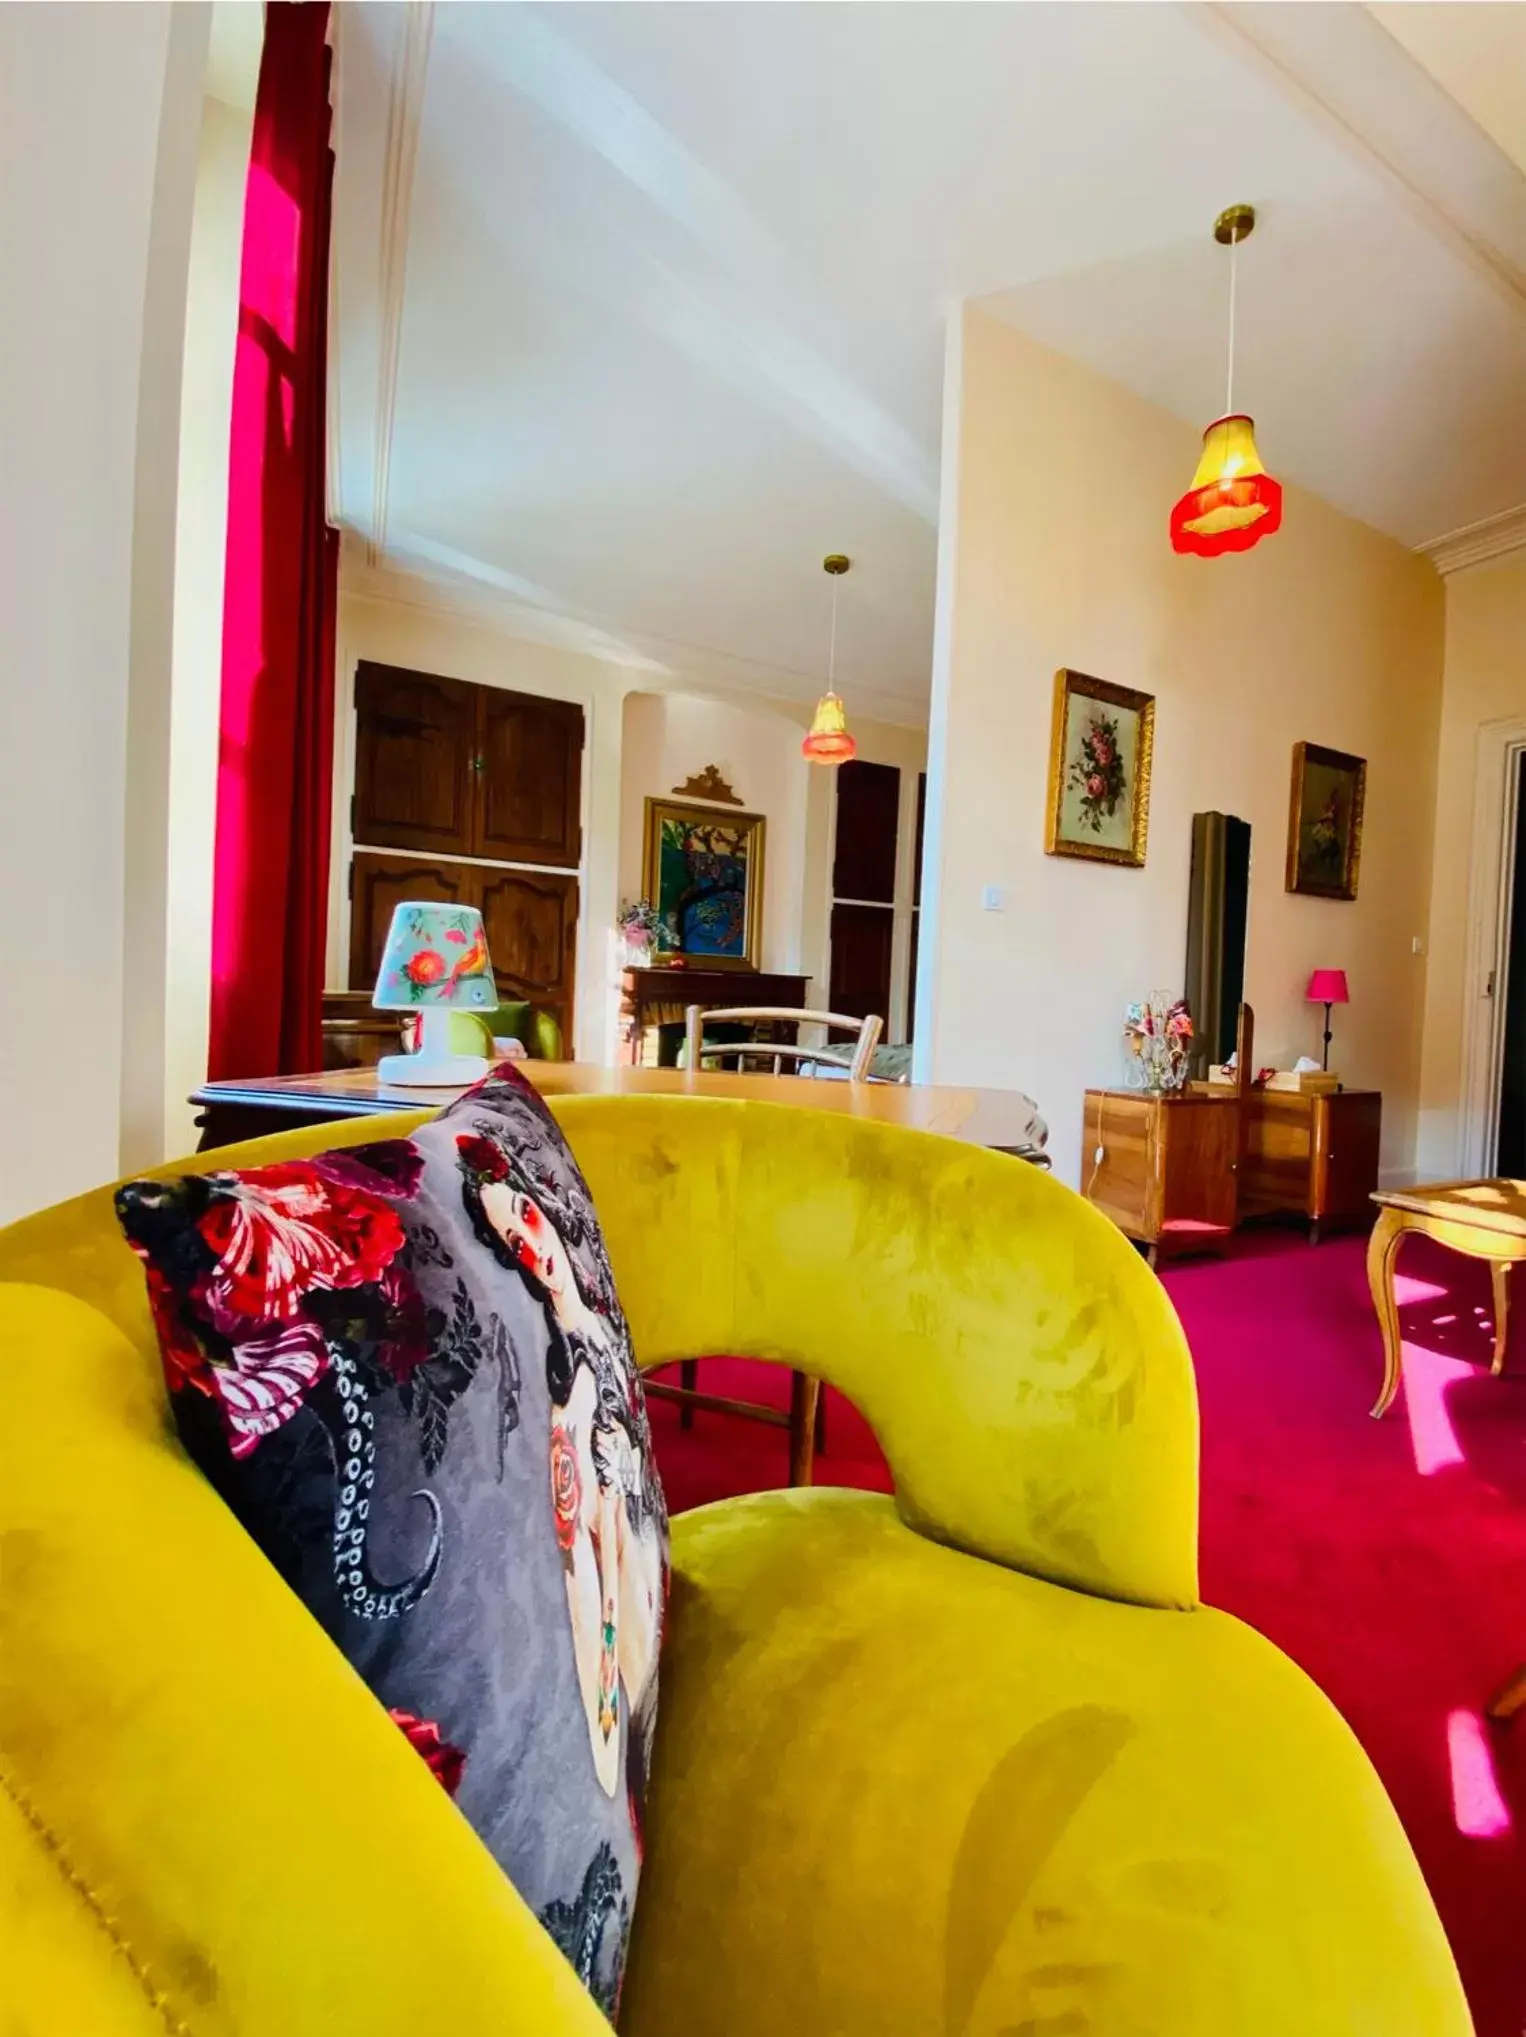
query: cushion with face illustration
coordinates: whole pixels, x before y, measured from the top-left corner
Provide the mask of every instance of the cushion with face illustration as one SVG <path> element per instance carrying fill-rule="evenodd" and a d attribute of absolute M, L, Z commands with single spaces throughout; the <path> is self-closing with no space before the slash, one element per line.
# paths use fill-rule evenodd
<path fill-rule="evenodd" d="M 615 2011 L 636 1888 L 667 1584 L 667 1520 L 632 1348 L 588 1189 L 552 1117 L 520 1075 L 502 1065 L 412 1136 L 261 1167 L 130 1183 L 117 1193 L 119 1222 L 144 1265 L 177 1427 L 189 1452 L 427 1761 L 608 2014 Z"/>

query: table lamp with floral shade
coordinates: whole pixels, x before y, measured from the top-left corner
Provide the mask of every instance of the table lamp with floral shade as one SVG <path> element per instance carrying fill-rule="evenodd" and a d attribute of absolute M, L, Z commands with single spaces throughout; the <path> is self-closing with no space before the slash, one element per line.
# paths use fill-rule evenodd
<path fill-rule="evenodd" d="M 375 1009 L 417 1014 L 420 1020 L 416 1051 L 382 1057 L 376 1069 L 380 1082 L 410 1086 L 463 1086 L 481 1078 L 490 1065 L 484 1055 L 455 1053 L 451 1048 L 450 1018 L 453 1010 L 495 1010 L 499 1000 L 479 910 L 435 902 L 404 902 L 395 907 L 372 1000 Z"/>

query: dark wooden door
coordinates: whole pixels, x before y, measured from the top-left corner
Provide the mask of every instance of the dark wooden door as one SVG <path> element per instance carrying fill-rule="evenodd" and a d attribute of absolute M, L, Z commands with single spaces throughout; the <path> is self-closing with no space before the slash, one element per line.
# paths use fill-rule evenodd
<path fill-rule="evenodd" d="M 583 713 L 578 705 L 482 687 L 479 700 L 478 821 L 474 853 L 485 858 L 564 867 L 577 866 L 581 850 L 580 813 Z"/>
<path fill-rule="evenodd" d="M 889 1019 L 894 913 L 887 907 L 836 902 L 831 915 L 830 1009 L 845 1016 L 864 1017 L 873 1014 Z"/>
<path fill-rule="evenodd" d="M 465 905 L 476 905 L 479 872 L 471 866 L 358 852 L 353 859 L 349 980 L 352 990 L 371 990 L 374 986 L 394 908 L 403 901 L 435 901 Z"/>
<path fill-rule="evenodd" d="M 832 890 L 834 898 L 892 904 L 894 900 L 901 772 L 896 767 L 854 760 L 837 768 L 836 830 Z"/>
<path fill-rule="evenodd" d="M 832 1010 L 855 1018 L 875 1014 L 885 1021 L 888 1037 L 896 1038 L 890 1004 L 900 786 L 900 771 L 894 766 L 854 761 L 836 771 L 836 818 L 830 929 L 829 1003 Z"/>
<path fill-rule="evenodd" d="M 478 689 L 461 682 L 399 668 L 362 662 L 356 672 L 357 739 L 352 830 L 354 840 L 369 847 L 461 854 L 472 854 Z"/>
<path fill-rule="evenodd" d="M 522 998 L 551 1011 L 561 1027 L 569 1056 L 572 1050 L 578 886 L 575 876 L 550 873 L 482 869 L 480 899 L 488 946 L 500 992 L 505 999 Z"/>

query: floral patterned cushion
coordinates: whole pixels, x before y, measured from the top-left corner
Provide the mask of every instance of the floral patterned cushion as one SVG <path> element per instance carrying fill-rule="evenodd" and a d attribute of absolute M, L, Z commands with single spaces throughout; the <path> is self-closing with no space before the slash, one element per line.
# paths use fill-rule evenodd
<path fill-rule="evenodd" d="M 144 1264 L 177 1425 L 189 1452 L 417 1747 L 609 2015 L 615 2010 L 641 1855 L 641 1826 L 668 1576 L 666 1515 L 630 1341 L 587 1187 L 549 1112 L 506 1064 L 408 1139 L 349 1148 L 308 1160 L 124 1186 L 116 1196 L 120 1223 Z"/>

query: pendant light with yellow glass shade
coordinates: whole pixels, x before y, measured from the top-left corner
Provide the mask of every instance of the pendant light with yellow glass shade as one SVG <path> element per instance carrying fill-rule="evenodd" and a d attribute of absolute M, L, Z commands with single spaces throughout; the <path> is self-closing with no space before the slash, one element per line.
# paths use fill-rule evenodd
<path fill-rule="evenodd" d="M 818 701 L 810 730 L 802 742 L 802 755 L 811 763 L 836 767 L 856 757 L 857 742 L 847 727 L 844 703 L 835 691 L 835 660 L 838 584 L 840 577 L 848 572 L 851 561 L 844 555 L 833 553 L 822 560 L 824 570 L 832 579 L 832 595 L 827 690 Z"/>
<path fill-rule="evenodd" d="M 1214 240 L 1230 249 L 1228 368 L 1225 413 L 1205 430 L 1203 449 L 1190 490 L 1174 505 L 1170 520 L 1171 543 L 1176 552 L 1207 557 L 1246 550 L 1281 527 L 1282 485 L 1265 471 L 1256 446 L 1253 419 L 1233 408 L 1237 250 L 1255 227 L 1255 212 L 1249 205 L 1235 205 L 1219 215 L 1214 228 Z"/>

